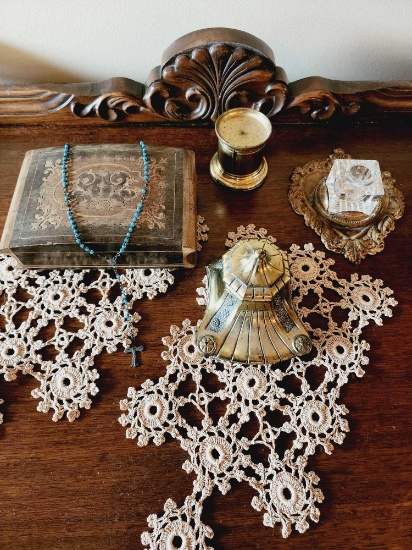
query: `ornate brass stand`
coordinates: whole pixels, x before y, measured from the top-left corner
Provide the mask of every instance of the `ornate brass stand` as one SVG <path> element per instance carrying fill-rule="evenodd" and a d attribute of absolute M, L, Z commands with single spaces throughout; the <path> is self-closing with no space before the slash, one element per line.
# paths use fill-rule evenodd
<path fill-rule="evenodd" d="M 303 166 L 295 168 L 291 177 L 292 183 L 289 189 L 289 201 L 296 213 L 304 216 L 306 225 L 312 228 L 320 237 L 326 248 L 343 255 L 357 266 L 367 254 L 373 255 L 383 250 L 385 237 L 395 228 L 395 220 L 400 218 L 404 211 L 404 199 L 402 193 L 394 186 L 395 180 L 389 172 L 382 171 L 382 181 L 384 188 L 384 193 L 372 214 L 368 216 L 358 212 L 352 212 L 337 214 L 331 214 L 326 211 L 324 195 L 325 189 L 324 181 L 336 159 L 351 159 L 350 155 L 346 154 L 341 149 L 337 149 L 324 161 L 311 161 Z"/>

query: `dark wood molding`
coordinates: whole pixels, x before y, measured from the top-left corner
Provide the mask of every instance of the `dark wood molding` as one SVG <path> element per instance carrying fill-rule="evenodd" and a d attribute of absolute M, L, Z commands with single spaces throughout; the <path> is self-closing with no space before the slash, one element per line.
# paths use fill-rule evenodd
<path fill-rule="evenodd" d="M 289 84 L 284 70 L 276 65 L 272 50 L 264 42 L 243 31 L 221 28 L 212 28 L 193 32 L 177 40 L 164 53 L 161 65 L 150 72 L 146 85 L 126 78 L 115 78 L 96 83 L 54 84 L 23 86 L 11 86 L 0 88 L 0 118 L 3 122 L 22 123 L 35 123 L 39 115 L 47 115 L 51 122 L 65 123 L 118 122 L 126 119 L 132 122 L 194 122 L 215 121 L 220 113 L 233 107 L 246 106 L 252 107 L 278 120 L 304 122 L 328 119 L 335 115 L 372 116 L 377 112 L 412 114 L 412 81 L 372 82 L 331 80 L 319 77 L 308 77 Z"/>
<path fill-rule="evenodd" d="M 311 117 L 316 120 L 329 119 L 333 114 L 354 115 L 363 110 L 393 113 L 412 113 L 412 81 L 375 82 L 371 81 L 340 81 L 327 79 L 319 77 L 309 77 L 289 84 L 290 98 L 287 109 L 298 107 L 303 115 L 310 113 Z"/>

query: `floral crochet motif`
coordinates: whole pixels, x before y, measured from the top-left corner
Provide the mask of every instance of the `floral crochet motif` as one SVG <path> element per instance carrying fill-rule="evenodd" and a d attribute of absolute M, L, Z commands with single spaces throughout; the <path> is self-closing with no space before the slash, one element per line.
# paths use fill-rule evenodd
<path fill-rule="evenodd" d="M 125 349 L 130 346 L 128 326 L 125 321 L 121 296 L 111 297 L 112 291 L 119 285 L 112 272 L 101 269 L 39 271 L 18 269 L 12 257 L 0 255 L 0 314 L 4 327 L 0 334 L 0 372 L 7 381 L 14 380 L 19 372 L 33 376 L 41 384 L 32 391 L 32 396 L 40 401 L 37 408 L 42 412 L 54 411 L 53 420 L 57 421 L 65 415 L 69 421 L 73 421 L 79 416 L 81 408 L 90 409 L 92 397 L 99 392 L 96 381 L 99 377 L 97 370 L 93 368 L 95 357 L 104 351 L 114 354 L 122 345 Z M 129 296 L 131 306 L 144 297 L 152 299 L 160 293 L 165 293 L 175 280 L 171 270 L 155 268 L 125 270 L 121 275 L 121 284 Z M 199 251 L 201 247 L 200 241 L 206 241 L 208 228 L 200 215 L 198 221 Z M 133 337 L 137 334 L 136 324 L 141 316 L 135 311 L 129 321 L 133 327 Z M 56 358 L 43 357 L 51 347 Z"/>
<path fill-rule="evenodd" d="M 196 474 L 192 494 L 187 497 L 182 508 L 169 499 L 161 516 L 148 516 L 149 531 L 142 534 L 142 543 L 151 549 L 172 549 L 174 536 L 184 541 L 183 548 L 208 548 L 205 538 L 211 538 L 214 534 L 201 520 L 204 502 L 216 487 L 224 494 L 230 491 L 232 480 L 245 481 L 257 492 L 251 503 L 255 509 L 262 512 L 264 525 L 272 527 L 280 523 L 283 537 L 288 537 L 293 527 L 300 533 L 308 529 L 310 521 L 319 521 L 318 504 L 324 501 L 317 474 L 307 469 L 308 457 L 320 448 L 330 455 L 335 444 L 342 444 L 349 427 L 346 417 L 348 410 L 340 401 L 340 390 L 348 381 L 351 373 L 361 377 L 369 360 L 365 354 L 370 345 L 361 338 L 363 328 L 372 321 L 380 326 L 384 316 L 390 316 L 396 303 L 389 288 L 385 288 L 382 281 L 353 275 L 349 281 L 339 278 L 331 268 L 334 262 L 309 244 L 301 248 L 294 244 L 289 251 L 293 303 L 312 338 L 314 348 L 308 358 L 296 357 L 283 364 L 250 366 L 199 355 L 195 345 L 196 324 L 184 319 L 181 327 L 173 326 L 163 341 L 166 347 L 161 357 L 166 361 L 166 372 L 157 382 L 148 379 L 139 389 L 129 388 L 128 398 L 121 401 L 120 407 L 123 413 L 118 421 L 125 427 L 127 438 L 136 438 L 139 446 L 164 443 L 166 433 L 178 440 L 189 456 L 182 466 L 185 471 Z M 266 230 L 250 225 L 230 234 L 226 244 L 230 247 L 241 238 L 268 238 Z M 208 290 L 204 278 L 204 286 L 198 290 L 198 303 L 206 304 Z M 223 412 L 218 419 L 210 413 L 215 402 L 225 403 Z M 308 317 L 322 318 L 325 330 L 309 324 Z M 196 387 L 190 393 L 177 391 L 190 380 Z M 286 433 L 293 436 L 293 442 L 286 450 L 281 442 Z M 315 388 L 308 374 L 313 368 L 317 373 Z M 197 414 L 188 414 L 188 407 Z M 336 299 L 330 300 L 332 290 Z M 309 294 L 311 306 L 306 305 Z"/>

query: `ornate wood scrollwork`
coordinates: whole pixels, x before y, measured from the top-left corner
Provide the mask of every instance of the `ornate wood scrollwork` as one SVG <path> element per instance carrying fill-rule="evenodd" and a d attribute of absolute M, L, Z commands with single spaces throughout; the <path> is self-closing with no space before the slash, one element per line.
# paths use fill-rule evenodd
<path fill-rule="evenodd" d="M 299 107 L 302 114 L 310 113 L 311 117 L 316 120 L 324 120 L 329 118 L 336 112 L 340 112 L 345 115 L 353 115 L 357 113 L 361 106 L 360 102 L 344 96 L 343 97 L 324 90 L 319 90 L 314 93 L 312 92 L 304 93 L 292 98 L 287 108 Z"/>
<path fill-rule="evenodd" d="M 270 116 L 278 112 L 284 107 L 288 91 L 287 84 L 276 77 L 276 67 L 270 59 L 252 51 L 246 47 L 220 43 L 199 47 L 195 47 L 191 51 L 179 54 L 162 67 L 160 78 L 150 84 L 145 95 L 146 104 L 150 109 L 164 117 L 176 120 L 216 120 L 220 113 L 235 107 L 253 107 Z"/>
<path fill-rule="evenodd" d="M 27 120 L 38 115 L 50 115 L 54 121 L 68 122 L 70 118 L 115 122 L 123 120 L 142 122 L 158 121 L 162 119 L 177 121 L 214 121 L 220 113 L 234 107 L 248 106 L 256 109 L 271 117 L 277 116 L 282 120 L 301 122 L 329 119 L 333 115 L 354 115 L 376 111 L 412 113 L 412 82 L 345 82 L 316 77 L 305 78 L 289 84 L 284 70 L 276 65 L 272 50 L 263 42 L 250 34 L 233 29 L 213 28 L 193 32 L 179 39 L 166 50 L 160 67 L 154 69 L 149 77 L 147 86 L 125 78 L 114 78 L 101 83 L 47 84 L 43 86 L 16 86 L 0 88 L 0 117 L 17 123 L 23 117 Z"/>
<path fill-rule="evenodd" d="M 70 108 L 74 115 L 81 118 L 96 115 L 103 119 L 111 122 L 123 119 L 127 115 L 138 113 L 145 109 L 144 101 L 140 98 L 127 93 L 113 92 L 101 95 L 89 104 L 85 105 L 78 101 L 71 101 Z"/>
<path fill-rule="evenodd" d="M 340 113 L 344 115 L 356 115 L 363 107 L 376 110 L 391 112 L 412 112 L 412 82 L 351 82 L 331 80 L 318 77 L 309 77 L 290 84 L 290 92 L 291 98 L 286 108 L 298 107 L 303 114 L 309 113 L 314 120 L 322 120 L 330 118 L 334 114 Z"/>

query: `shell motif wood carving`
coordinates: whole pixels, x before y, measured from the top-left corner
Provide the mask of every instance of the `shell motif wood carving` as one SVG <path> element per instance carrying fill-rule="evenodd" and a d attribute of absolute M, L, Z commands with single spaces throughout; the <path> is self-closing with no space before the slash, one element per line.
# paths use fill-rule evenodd
<path fill-rule="evenodd" d="M 271 117 L 277 115 L 281 121 L 309 122 L 341 115 L 362 116 L 378 111 L 403 114 L 412 112 L 412 81 L 376 82 L 348 82 L 316 77 L 307 77 L 289 84 L 285 71 L 275 63 L 274 54 L 267 44 L 250 34 L 239 30 L 224 28 L 210 28 L 193 32 L 178 39 L 165 52 L 160 66 L 153 69 L 148 77 L 146 85 L 127 78 L 114 78 L 101 82 L 0 87 L 0 117 L 15 123 L 35 122 L 37 115 L 48 115 L 51 122 L 77 123 L 81 120 L 112 123 L 124 120 L 140 122 L 178 121 L 182 122 L 215 121 L 222 112 L 235 107 L 251 107 Z"/>
<path fill-rule="evenodd" d="M 286 83 L 277 79 L 276 65 L 267 57 L 244 46 L 221 43 L 214 43 L 203 47 L 195 47 L 190 51 L 176 55 L 161 69 L 161 77 L 150 84 L 145 95 L 145 100 L 149 108 L 164 117 L 179 120 L 215 120 L 223 112 L 234 107 L 252 107 L 270 116 L 278 112 L 285 106 L 288 89 Z"/>

